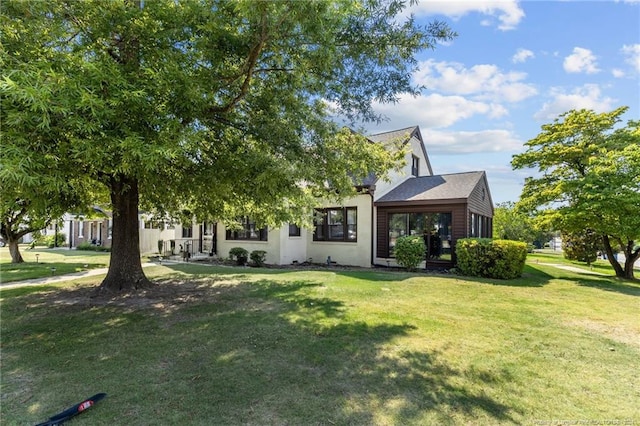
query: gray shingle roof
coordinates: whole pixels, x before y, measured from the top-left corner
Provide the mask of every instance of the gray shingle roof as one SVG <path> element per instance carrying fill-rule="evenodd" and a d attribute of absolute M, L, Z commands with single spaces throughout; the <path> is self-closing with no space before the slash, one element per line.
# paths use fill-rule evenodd
<path fill-rule="evenodd" d="M 418 126 L 412 126 L 407 128 L 386 132 L 368 136 L 366 137 L 371 141 L 376 143 L 383 142 L 395 139 L 402 138 L 410 139 L 418 129 Z"/>
<path fill-rule="evenodd" d="M 380 198 L 377 202 L 425 201 L 442 200 L 465 199 L 469 197 L 474 189 L 483 177 L 486 172 L 480 171 L 471 172 L 439 175 L 410 178 Z"/>

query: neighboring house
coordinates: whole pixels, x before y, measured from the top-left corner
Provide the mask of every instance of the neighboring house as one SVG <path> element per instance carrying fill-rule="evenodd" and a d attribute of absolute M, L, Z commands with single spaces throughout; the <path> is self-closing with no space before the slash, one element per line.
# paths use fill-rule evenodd
<path fill-rule="evenodd" d="M 75 248 L 80 244 L 86 242 L 94 245 L 111 246 L 111 214 L 94 205 L 91 216 L 82 215 L 71 213 L 67 213 L 59 220 L 53 222 L 41 231 L 43 235 L 50 236 L 61 234 L 65 234 L 65 242 L 61 247 Z M 30 235 L 29 239 L 25 239 L 23 242 L 30 242 L 32 238 Z"/>
<path fill-rule="evenodd" d="M 278 228 L 260 229 L 248 218 L 243 219 L 241 231 L 229 231 L 221 224 L 217 225 L 213 234 L 217 255 L 227 258 L 230 248 L 242 247 L 249 251 L 262 250 L 267 251 L 266 262 L 273 264 L 288 264 L 309 261 L 315 263 L 335 262 L 342 265 L 369 267 L 375 265 L 396 266 L 393 251 L 397 237 L 408 235 L 422 235 L 427 246 L 426 261 L 421 266 L 431 268 L 448 268 L 455 264 L 455 244 L 458 239 L 468 237 L 491 237 L 492 231 L 493 205 L 485 172 L 481 171 L 442 175 L 434 175 L 418 126 L 375 135 L 368 137 L 373 143 L 382 143 L 403 137 L 409 147 L 404 170 L 391 173 L 387 182 L 371 176 L 360 186 L 361 194 L 345 200 L 339 205 L 321 203 L 316 212 L 314 230 L 301 229 L 292 224 Z"/>

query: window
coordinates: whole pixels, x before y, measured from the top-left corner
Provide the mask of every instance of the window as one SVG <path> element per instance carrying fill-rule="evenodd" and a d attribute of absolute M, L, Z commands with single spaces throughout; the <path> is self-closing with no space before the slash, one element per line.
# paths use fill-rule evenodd
<path fill-rule="evenodd" d="M 226 240 L 245 240 L 268 241 L 268 232 L 267 228 L 258 228 L 254 221 L 250 220 L 247 216 L 239 220 L 241 228 L 237 230 L 226 230 Z"/>
<path fill-rule="evenodd" d="M 84 236 L 84 221 L 80 220 L 78 223 L 78 236 L 79 238 L 83 238 Z"/>
<path fill-rule="evenodd" d="M 203 225 L 203 235 L 206 236 L 210 236 L 214 235 L 216 223 L 214 222 L 204 222 Z"/>
<path fill-rule="evenodd" d="M 398 213 L 389 215 L 389 256 L 394 257 L 393 251 L 398 238 L 409 235 L 421 235 L 424 239 L 425 245 L 427 249 L 425 255 L 432 259 L 451 259 L 451 213 Z"/>
<path fill-rule="evenodd" d="M 192 238 L 193 236 L 193 228 L 192 224 L 182 225 L 182 238 Z"/>
<path fill-rule="evenodd" d="M 486 238 L 490 238 L 492 232 L 491 227 L 492 223 L 491 218 L 474 213 L 472 213 L 471 216 L 470 230 L 469 235 L 472 237 Z"/>
<path fill-rule="evenodd" d="M 411 174 L 414 176 L 418 177 L 419 175 L 419 157 L 418 157 L 414 155 L 412 157 L 412 169 Z"/>
<path fill-rule="evenodd" d="M 301 229 L 298 225 L 291 223 L 289 223 L 289 236 L 292 237 L 297 237 L 301 236 Z"/>
<path fill-rule="evenodd" d="M 314 241 L 334 241 L 357 242 L 357 208 L 353 207 L 345 207 L 343 208 L 336 208 L 320 209 L 316 210 L 315 224 Z"/>

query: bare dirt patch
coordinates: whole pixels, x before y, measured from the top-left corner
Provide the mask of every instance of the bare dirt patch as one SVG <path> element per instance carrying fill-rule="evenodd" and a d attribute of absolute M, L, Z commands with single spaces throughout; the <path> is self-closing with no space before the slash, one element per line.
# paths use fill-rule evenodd
<path fill-rule="evenodd" d="M 30 295 L 28 306 L 33 308 L 45 305 L 52 308 L 75 307 L 87 308 L 98 307 L 118 307 L 127 310 L 137 310 L 146 308 L 170 311 L 189 304 L 211 303 L 217 300 L 228 298 L 230 292 L 244 291 L 245 287 L 238 282 L 215 277 L 200 278 L 155 280 L 153 286 L 145 289 L 119 293 L 104 292 L 93 286 L 79 285 L 48 291 Z"/>
<path fill-rule="evenodd" d="M 634 330 L 623 325 L 612 325 L 590 320 L 582 320 L 578 321 L 572 321 L 568 324 L 571 326 L 578 327 L 601 335 L 614 341 L 634 346 L 640 348 L 640 330 Z"/>

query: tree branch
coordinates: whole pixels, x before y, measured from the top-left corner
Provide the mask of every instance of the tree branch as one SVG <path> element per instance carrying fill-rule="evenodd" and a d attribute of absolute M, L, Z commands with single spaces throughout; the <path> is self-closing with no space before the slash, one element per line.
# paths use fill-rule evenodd
<path fill-rule="evenodd" d="M 266 14 L 264 10 L 261 19 L 261 30 L 259 39 L 249 53 L 243 73 L 241 75 L 245 77 L 238 94 L 232 99 L 224 105 L 211 107 L 209 112 L 213 114 L 224 113 L 228 112 L 240 102 L 248 93 L 252 77 L 261 52 L 268 38 Z"/>

